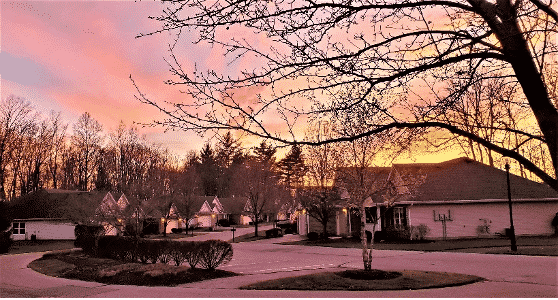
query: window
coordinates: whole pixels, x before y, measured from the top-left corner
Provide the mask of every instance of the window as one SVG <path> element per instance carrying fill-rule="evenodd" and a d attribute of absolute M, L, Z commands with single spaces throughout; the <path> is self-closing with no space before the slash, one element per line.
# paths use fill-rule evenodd
<path fill-rule="evenodd" d="M 365 207 L 366 217 L 366 223 L 370 224 L 374 223 L 376 218 L 377 212 L 377 208 L 375 207 Z"/>
<path fill-rule="evenodd" d="M 21 222 L 14 222 L 13 225 L 13 234 L 16 235 L 24 235 L 25 233 L 25 223 Z"/>
<path fill-rule="evenodd" d="M 393 223 L 395 228 L 398 229 L 404 229 L 406 225 L 406 218 L 405 211 L 405 207 L 394 207 L 393 210 Z"/>

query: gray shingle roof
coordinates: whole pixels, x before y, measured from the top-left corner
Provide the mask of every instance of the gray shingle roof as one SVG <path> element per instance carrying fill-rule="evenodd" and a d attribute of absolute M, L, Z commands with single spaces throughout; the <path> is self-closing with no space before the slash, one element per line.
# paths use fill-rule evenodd
<path fill-rule="evenodd" d="M 506 171 L 488 166 L 465 157 L 461 157 L 449 161 L 438 163 L 414 164 L 395 164 L 391 167 L 375 167 L 366 169 L 367 176 L 376 180 L 383 184 L 387 181 L 389 173 L 396 169 L 402 178 L 423 178 L 421 183 L 410 189 L 411 195 L 406 201 L 422 202 L 468 200 L 477 200 L 508 199 L 507 190 Z M 546 184 L 535 182 L 510 173 L 510 182 L 512 199 L 535 199 L 558 198 L 558 193 Z"/>
<path fill-rule="evenodd" d="M 410 200 L 415 201 L 437 201 L 460 200 L 508 199 L 507 190 L 506 171 L 491 167 L 467 158 L 456 159 L 436 164 L 397 164 L 393 166 L 402 174 L 426 174 L 425 182 L 417 188 Z M 510 182 L 512 199 L 527 199 L 558 198 L 558 193 L 546 184 L 535 182 L 510 173 Z"/>

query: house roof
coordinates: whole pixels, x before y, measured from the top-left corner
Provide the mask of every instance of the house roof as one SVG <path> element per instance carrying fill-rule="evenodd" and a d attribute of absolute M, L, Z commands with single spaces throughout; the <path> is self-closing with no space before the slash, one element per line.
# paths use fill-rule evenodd
<path fill-rule="evenodd" d="M 491 167 L 464 157 L 448 161 L 439 163 L 415 164 L 395 164 L 390 168 L 367 168 L 368 176 L 375 176 L 382 185 L 390 182 L 395 186 L 399 185 L 394 180 L 393 171 L 397 171 L 399 177 L 396 181 L 407 181 L 414 180 L 418 183 L 409 185 L 409 195 L 404 202 L 422 203 L 435 202 L 447 202 L 465 200 L 507 199 L 507 188 L 506 171 Z M 543 183 L 538 183 L 510 173 L 510 183 L 512 199 L 558 199 L 558 193 L 549 186 Z"/>
<path fill-rule="evenodd" d="M 247 198 L 243 197 L 237 197 L 219 198 L 215 196 L 199 196 L 192 199 L 193 203 L 194 210 L 199 213 L 205 214 L 212 213 L 239 214 L 243 214 Z"/>
<path fill-rule="evenodd" d="M 242 214 L 244 211 L 244 207 L 248 199 L 245 197 L 238 197 L 234 196 L 236 197 L 220 198 L 219 199 L 225 213 L 234 214 Z"/>
<path fill-rule="evenodd" d="M 464 157 L 436 164 L 397 164 L 393 166 L 403 174 L 426 174 L 424 182 L 412 194 L 410 201 L 441 201 L 464 200 L 503 199 L 508 199 L 506 171 L 491 167 Z M 545 184 L 532 181 L 510 173 L 511 199 L 529 199 L 558 198 L 558 193 L 549 186 Z"/>
<path fill-rule="evenodd" d="M 62 218 L 71 219 L 79 219 L 83 217 L 91 217 L 107 193 L 96 192 L 72 191 L 64 190 L 40 189 L 38 191 L 25 195 L 14 200 L 11 204 L 12 217 L 15 219 L 34 219 L 38 218 L 51 219 L 58 219 Z"/>

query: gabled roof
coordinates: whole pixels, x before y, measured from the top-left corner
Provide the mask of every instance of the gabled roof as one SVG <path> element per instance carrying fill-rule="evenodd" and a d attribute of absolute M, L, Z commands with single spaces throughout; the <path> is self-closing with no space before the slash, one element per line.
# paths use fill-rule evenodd
<path fill-rule="evenodd" d="M 407 164 L 393 165 L 400 173 L 422 174 L 426 175 L 424 182 L 416 190 L 411 197 L 411 201 L 439 201 L 462 200 L 508 199 L 506 171 L 491 167 L 467 158 L 458 158 L 437 164 Z M 510 173 L 511 199 L 533 199 L 558 198 L 558 193 L 549 186 L 545 184 L 532 181 Z"/>
<path fill-rule="evenodd" d="M 107 193 L 95 211 L 95 215 L 98 216 L 105 216 L 114 215 L 120 212 L 124 208 L 121 208 L 119 203 L 116 202 L 114 198 L 110 192 L 107 192 Z"/>
<path fill-rule="evenodd" d="M 213 212 L 212 209 L 207 201 L 205 201 L 199 211 L 199 213 L 211 213 Z"/>
<path fill-rule="evenodd" d="M 224 213 L 224 209 L 221 203 L 218 198 L 216 196 L 212 202 L 213 206 L 214 204 L 213 211 L 213 212 L 218 213 Z"/>
<path fill-rule="evenodd" d="M 58 219 L 62 218 L 76 220 L 81 220 L 93 216 L 95 212 L 107 194 L 95 191 L 90 192 L 80 191 L 57 190 L 47 189 L 40 189 L 38 191 L 25 195 L 13 200 L 10 204 L 13 219 L 30 219 L 34 218 L 51 219 Z"/>
<path fill-rule="evenodd" d="M 175 217 L 179 218 L 180 216 L 180 214 L 175 204 L 173 203 L 172 203 L 169 210 L 169 217 Z"/>
<path fill-rule="evenodd" d="M 507 200 L 507 190 L 506 171 L 491 167 L 464 157 L 440 163 L 414 164 L 395 164 L 390 168 L 367 168 L 368 176 L 376 176 L 378 182 L 385 185 L 390 183 L 394 186 L 409 186 L 409 198 L 404 200 L 414 202 L 414 203 L 465 200 L 483 200 L 492 199 Z M 510 182 L 512 199 L 542 199 L 553 198 L 558 199 L 558 193 L 547 185 L 542 183 L 538 183 L 515 175 L 510 174 Z M 400 184 L 409 178 L 419 179 L 417 184 Z"/>
<path fill-rule="evenodd" d="M 243 214 L 244 210 L 244 207 L 247 201 L 247 197 L 241 197 L 233 196 L 235 197 L 221 198 L 219 200 L 223 207 L 223 209 L 225 213 L 234 214 L 236 215 Z"/>
<path fill-rule="evenodd" d="M 126 196 L 122 192 L 122 194 L 119 198 L 117 202 L 118 207 L 122 210 L 124 210 L 129 204 L 129 202 Z"/>

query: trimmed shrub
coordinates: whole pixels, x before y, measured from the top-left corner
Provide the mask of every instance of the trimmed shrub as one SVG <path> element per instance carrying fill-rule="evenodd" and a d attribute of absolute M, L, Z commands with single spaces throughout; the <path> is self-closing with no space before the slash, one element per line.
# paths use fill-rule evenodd
<path fill-rule="evenodd" d="M 283 236 L 283 233 L 281 228 L 272 228 L 274 229 L 266 230 L 266 238 L 279 237 Z"/>
<path fill-rule="evenodd" d="M 13 243 L 11 230 L 5 230 L 7 231 L 0 232 L 0 253 L 8 253 L 8 252 L 10 248 Z"/>
<path fill-rule="evenodd" d="M 190 268 L 195 269 L 199 263 L 201 259 L 200 242 L 183 242 L 183 245 L 184 249 L 187 249 L 186 256 L 186 260 L 189 264 Z"/>
<path fill-rule="evenodd" d="M 98 254 L 101 257 L 134 262 L 153 263 L 160 262 L 166 264 L 172 261 L 177 267 L 187 261 L 191 268 L 195 269 L 199 263 L 204 269 L 214 270 L 220 265 L 226 263 L 232 259 L 233 253 L 232 247 L 228 242 L 217 240 L 198 242 L 138 239 L 130 237 L 109 236 L 105 236 L 99 239 L 98 245 L 99 249 Z"/>
<path fill-rule="evenodd" d="M 209 240 L 200 243 L 198 249 L 200 256 L 200 263 L 203 268 L 210 270 L 214 270 L 220 265 L 228 262 L 232 259 L 233 255 L 233 250 L 231 244 L 227 242 L 219 240 Z"/>
<path fill-rule="evenodd" d="M 183 229 L 181 228 L 172 228 L 171 231 L 173 233 L 182 233 L 183 231 Z"/>
<path fill-rule="evenodd" d="M 424 239 L 429 232 L 430 230 L 427 225 L 423 224 L 419 224 L 418 226 L 411 226 L 411 239 L 416 240 L 424 240 Z"/>
<path fill-rule="evenodd" d="M 230 227 L 230 223 L 228 219 L 221 219 L 217 221 L 217 223 L 219 226 L 226 227 Z"/>
<path fill-rule="evenodd" d="M 320 235 L 316 232 L 309 232 L 307 235 L 308 240 L 314 241 L 319 239 Z"/>
<path fill-rule="evenodd" d="M 401 229 L 396 228 L 392 227 L 389 227 L 385 229 L 385 239 L 388 241 L 395 241 L 410 240 L 411 235 L 411 231 L 408 227 Z"/>
<path fill-rule="evenodd" d="M 89 253 L 96 253 L 98 247 L 97 243 L 100 237 L 104 236 L 104 230 L 103 226 L 91 225 L 76 225 L 74 230 L 75 236 L 74 247 L 81 248 L 84 252 Z"/>
<path fill-rule="evenodd" d="M 191 249 L 190 244 L 188 243 L 176 241 L 172 241 L 169 243 L 170 251 L 170 256 L 172 261 L 174 262 L 175 266 L 180 266 L 187 258 Z"/>
<path fill-rule="evenodd" d="M 98 243 L 99 247 L 98 254 L 99 256 L 118 260 L 133 262 L 137 262 L 139 256 L 138 249 L 139 239 L 131 237 L 105 236 L 100 238 Z"/>
<path fill-rule="evenodd" d="M 164 264 L 168 264 L 171 260 L 171 244 L 169 240 L 158 240 L 156 246 L 160 249 L 159 256 L 159 262 L 163 263 Z"/>
<path fill-rule="evenodd" d="M 148 240 L 149 243 L 147 245 L 148 247 L 144 250 L 148 259 L 148 261 L 154 264 L 158 262 L 161 255 L 162 255 L 163 251 L 162 247 L 159 243 L 159 241 L 153 240 Z"/>
<path fill-rule="evenodd" d="M 157 263 L 163 251 L 163 245 L 161 245 L 161 241 L 157 240 L 141 239 L 138 242 L 138 246 L 137 250 L 138 256 L 139 261 L 143 263 Z"/>

